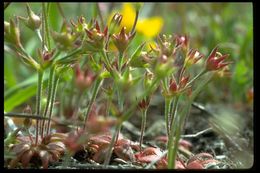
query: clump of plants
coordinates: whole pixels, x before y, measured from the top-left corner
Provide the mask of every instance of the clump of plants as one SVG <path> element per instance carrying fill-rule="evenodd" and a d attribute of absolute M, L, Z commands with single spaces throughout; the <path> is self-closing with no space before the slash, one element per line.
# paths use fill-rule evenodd
<path fill-rule="evenodd" d="M 136 3 L 135 8 L 135 21 L 131 29 L 121 26 L 121 21 L 124 16 L 119 13 L 115 13 L 110 21 L 106 21 L 80 16 L 77 21 L 71 20 L 69 24 L 65 19 L 60 31 L 55 31 L 49 27 L 48 10 L 50 4 L 42 3 L 42 14 L 38 15 L 30 9 L 29 4 L 24 4 L 28 15 L 24 17 L 19 16 L 4 22 L 4 31 L 5 45 L 14 51 L 22 63 L 35 70 L 38 75 L 36 99 L 33 110 L 19 115 L 26 118 L 23 127 L 9 132 L 5 140 L 5 153 L 13 153 L 13 157 L 5 159 L 7 167 L 12 168 L 35 166 L 45 168 L 60 161 L 68 167 L 71 156 L 92 164 L 99 163 L 104 168 L 108 168 L 114 161 L 124 164 L 131 164 L 143 168 L 178 169 L 196 169 L 219 168 L 220 162 L 208 153 L 202 153 L 190 154 L 189 147 L 193 144 L 189 144 L 181 138 L 186 120 L 194 100 L 210 81 L 214 75 L 227 70 L 230 63 L 227 59 L 229 55 L 220 53 L 218 46 L 214 47 L 209 55 L 204 55 L 197 48 L 193 48 L 190 39 L 187 35 L 172 34 L 174 35 L 160 34 L 156 39 L 155 44 L 148 44 L 145 39 L 139 46 L 131 44 L 136 37 L 136 25 L 142 4 Z M 164 117 L 166 130 L 165 137 L 166 148 L 152 147 L 143 144 L 150 103 L 156 93 L 160 93 L 164 100 Z M 140 141 L 133 141 L 125 137 L 121 132 L 123 123 L 140 112 L 141 114 Z M 35 50 L 37 54 L 33 56 L 28 53 L 23 45 L 21 25 L 28 26 L 38 39 L 42 46 Z M 69 94 L 59 88 L 61 84 L 70 88 Z M 186 159 L 179 157 L 179 152 L 186 153 Z M 67 74 L 71 75 L 70 82 L 64 79 Z M 58 100 L 62 106 L 57 108 L 54 103 Z M 5 115 L 18 114 L 5 112 Z M 194 72 L 199 66 L 200 72 Z M 44 87 L 45 77 L 48 81 Z M 66 127 L 64 130 L 60 126 Z"/>

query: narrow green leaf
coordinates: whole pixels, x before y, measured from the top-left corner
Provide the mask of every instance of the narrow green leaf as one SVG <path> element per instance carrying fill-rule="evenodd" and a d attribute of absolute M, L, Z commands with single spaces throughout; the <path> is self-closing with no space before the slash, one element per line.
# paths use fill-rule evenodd
<path fill-rule="evenodd" d="M 143 43 L 138 47 L 130 58 L 129 60 L 129 64 L 132 66 L 137 67 L 143 67 L 144 63 L 140 58 L 140 55 L 143 48 L 145 44 L 145 42 Z"/>
<path fill-rule="evenodd" d="M 13 110 L 16 106 L 18 106 L 26 101 L 36 94 L 37 87 L 36 83 L 35 85 L 30 86 L 17 92 L 13 95 L 7 99 L 5 99 L 4 103 L 4 107 L 5 111 L 9 112 L 9 111 Z"/>

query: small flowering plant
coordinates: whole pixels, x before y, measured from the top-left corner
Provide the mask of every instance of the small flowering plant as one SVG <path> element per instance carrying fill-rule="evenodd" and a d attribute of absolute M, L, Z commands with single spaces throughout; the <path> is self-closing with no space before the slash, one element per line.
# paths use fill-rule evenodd
<path fill-rule="evenodd" d="M 101 20 L 80 16 L 76 22 L 70 19 L 70 25 L 65 19 L 59 32 L 51 29 L 48 24 L 48 12 L 49 4 L 42 3 L 42 15 L 38 15 L 30 9 L 30 5 L 26 3 L 25 7 L 29 17 L 17 17 L 4 22 L 4 29 L 5 45 L 10 47 L 21 58 L 22 62 L 33 68 L 38 75 L 35 109 L 24 114 L 27 122 L 23 128 L 15 131 L 5 140 L 5 148 L 15 154 L 15 158 L 8 161 L 8 167 L 13 168 L 20 163 L 25 168 L 33 162 L 34 158 L 40 160 L 43 168 L 48 168 L 49 163 L 58 162 L 64 155 L 66 163 L 66 156 L 73 156 L 82 151 L 89 153 L 89 158 L 101 164 L 107 169 L 114 155 L 120 158 L 122 162 L 132 162 L 143 166 L 157 159 L 156 168 L 182 169 L 191 168 L 205 168 L 208 162 L 220 163 L 210 155 L 207 161 L 190 158 L 186 164 L 178 155 L 178 148 L 189 150 L 181 139 L 186 118 L 193 102 L 196 97 L 210 80 L 214 74 L 226 68 L 230 63 L 228 54 L 221 54 L 217 45 L 209 55 L 204 55 L 197 48 L 193 48 L 190 44 L 191 37 L 184 35 L 167 35 L 157 33 L 156 45 L 148 44 L 144 39 L 140 45 L 132 45 L 137 33 L 146 31 L 139 28 L 142 24 L 139 20 L 139 13 L 143 4 L 137 3 L 132 7 L 124 6 L 134 12 L 133 24 L 128 26 L 126 19 L 128 14 L 116 12 L 110 21 L 104 22 L 101 14 Z M 162 156 L 163 152 L 158 148 L 148 147 L 143 144 L 147 118 L 149 118 L 148 110 L 153 97 L 159 90 L 164 102 L 164 115 L 166 131 L 167 155 Z M 140 139 L 138 143 L 127 139 L 122 136 L 121 131 L 124 122 L 128 121 L 131 117 L 135 115 L 137 109 L 142 114 Z M 41 46 L 37 50 L 37 55 L 30 55 L 26 50 L 21 36 L 22 32 L 19 21 L 23 22 L 39 39 Z M 64 123 L 66 119 L 73 128 L 66 131 L 56 128 L 54 122 Z M 68 85 L 71 90 L 68 96 L 60 87 L 60 84 Z M 200 61 L 201 71 L 197 74 L 191 73 L 191 69 L 196 67 Z M 66 81 L 64 77 L 70 69 L 72 73 L 71 82 Z M 28 125 L 28 116 L 37 120 L 35 124 Z M 57 110 L 62 114 L 63 120 L 53 120 L 58 117 Z M 60 100 L 62 107 L 55 107 L 55 100 Z M 62 100 L 64 94 L 68 98 L 68 103 Z M 47 77 L 47 88 L 44 84 L 44 77 Z M 142 91 L 138 94 L 134 93 L 138 88 Z M 161 19 L 156 18 L 156 22 L 162 23 Z M 18 134 L 19 130 L 22 134 Z"/>

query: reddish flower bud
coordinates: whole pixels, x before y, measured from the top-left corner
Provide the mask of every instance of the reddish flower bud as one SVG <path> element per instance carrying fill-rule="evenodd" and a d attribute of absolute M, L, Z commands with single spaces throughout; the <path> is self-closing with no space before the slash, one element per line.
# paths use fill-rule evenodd
<path fill-rule="evenodd" d="M 99 51 L 103 49 L 105 45 L 105 38 L 106 38 L 108 33 L 108 29 L 107 26 L 105 27 L 103 32 L 101 32 L 100 27 L 97 21 L 95 23 L 95 27 L 91 29 L 89 29 L 85 28 L 86 33 L 88 37 L 89 38 L 85 40 L 83 44 L 83 49 L 85 49 L 87 51 L 95 51 L 95 52 Z"/>
<path fill-rule="evenodd" d="M 181 47 L 185 49 L 187 49 L 189 45 L 188 46 L 189 42 L 188 38 L 185 34 L 185 36 L 178 36 L 178 34 L 175 38 L 176 43 L 175 47 Z"/>
<path fill-rule="evenodd" d="M 144 110 L 148 108 L 150 102 L 150 98 L 145 98 L 147 99 L 142 99 L 138 104 L 139 109 Z"/>
<path fill-rule="evenodd" d="M 219 70 L 231 63 L 232 62 L 224 62 L 225 59 L 229 57 L 229 55 L 228 54 L 224 55 L 222 55 L 218 52 L 216 51 L 218 51 L 218 47 L 215 47 L 212 51 L 208 58 L 206 62 L 206 68 L 208 71 L 212 71 Z"/>
<path fill-rule="evenodd" d="M 169 90 L 171 91 L 169 92 L 176 93 L 178 89 L 178 87 L 175 81 L 172 81 L 170 84 Z"/>
<path fill-rule="evenodd" d="M 83 91 L 87 88 L 89 88 L 96 78 L 97 77 L 93 72 L 88 69 L 84 71 L 81 71 L 79 64 L 77 64 L 75 68 L 75 76 L 76 74 L 75 82 L 77 87 L 82 91 Z"/>
<path fill-rule="evenodd" d="M 123 27 L 120 32 L 119 34 L 113 34 L 112 37 L 113 41 L 115 45 L 118 50 L 118 51 L 123 52 L 124 52 L 127 47 L 130 43 L 133 38 L 134 38 L 135 34 L 135 31 L 132 35 L 131 33 L 127 34 L 125 33 L 126 31 L 126 27 Z"/>
<path fill-rule="evenodd" d="M 180 88 L 183 89 L 186 85 L 189 79 L 189 76 L 185 77 L 182 77 L 182 78 L 179 85 L 180 85 Z"/>

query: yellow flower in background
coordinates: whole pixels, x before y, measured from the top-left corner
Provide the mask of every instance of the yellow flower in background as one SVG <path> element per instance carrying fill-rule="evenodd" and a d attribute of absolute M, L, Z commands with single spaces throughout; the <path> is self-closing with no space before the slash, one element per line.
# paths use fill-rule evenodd
<path fill-rule="evenodd" d="M 163 19 L 160 17 L 153 17 L 145 19 L 144 19 L 137 22 L 137 24 L 136 28 L 137 32 L 139 32 L 143 34 L 147 37 L 153 37 L 157 36 L 160 32 L 162 28 L 163 24 Z"/>
<path fill-rule="evenodd" d="M 138 18 L 136 29 L 137 32 L 140 33 L 149 38 L 152 38 L 158 35 L 160 32 L 163 26 L 163 22 L 164 22 L 162 18 L 158 16 L 153 17 L 147 18 L 142 19 Z M 134 23 L 135 17 L 135 10 L 132 4 L 130 3 L 123 3 L 122 9 L 119 13 L 123 16 L 120 27 L 126 27 L 126 32 L 130 32 Z M 110 19 L 109 22 L 112 18 L 112 15 L 109 19 Z"/>

